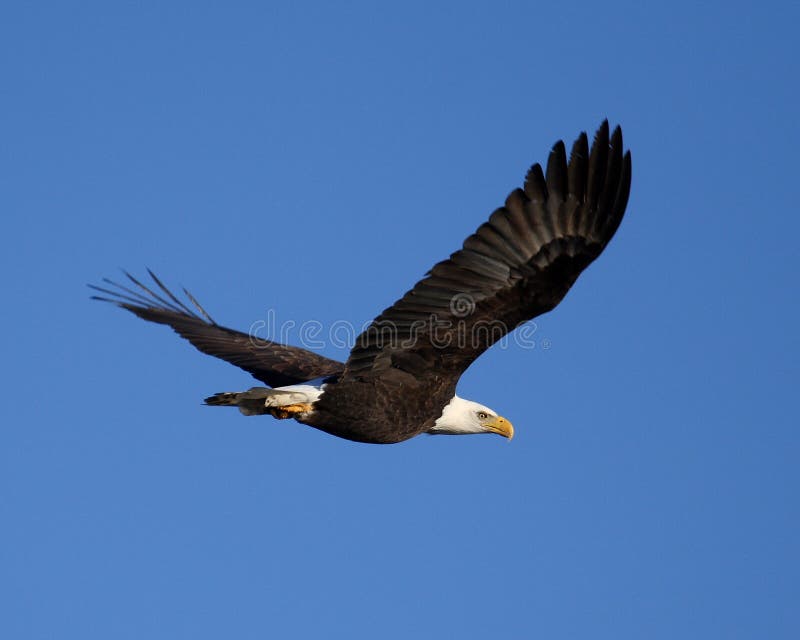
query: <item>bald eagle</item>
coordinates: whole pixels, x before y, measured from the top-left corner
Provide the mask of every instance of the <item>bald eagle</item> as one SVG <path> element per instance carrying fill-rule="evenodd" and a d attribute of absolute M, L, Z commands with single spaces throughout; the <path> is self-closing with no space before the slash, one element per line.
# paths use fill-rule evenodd
<path fill-rule="evenodd" d="M 561 140 L 552 147 L 545 172 L 538 163 L 527 172 L 523 187 L 512 191 L 503 205 L 447 259 L 437 264 L 397 302 L 385 310 L 358 336 L 346 362 L 339 362 L 305 349 L 262 339 L 218 325 L 188 291 L 186 303 L 176 296 L 148 269 L 153 282 L 150 287 L 126 273 L 132 284 L 127 286 L 103 279 L 111 288 L 91 286 L 102 294 L 91 297 L 113 303 L 146 320 L 168 325 L 200 351 L 240 367 L 269 387 L 254 387 L 247 391 L 217 393 L 204 400 L 208 406 L 235 406 L 245 415 L 270 415 L 281 420 L 289 418 L 342 438 L 365 443 L 399 443 L 422 433 L 439 434 L 495 433 L 510 439 L 514 432 L 511 423 L 492 409 L 456 395 L 457 381 L 474 360 L 499 339 L 523 323 L 554 308 L 561 301 L 582 271 L 599 256 L 618 228 L 627 205 L 631 180 L 631 154 L 624 151 L 620 126 L 610 136 L 608 122 L 604 121 L 596 133 L 590 152 L 585 132 L 574 142 L 569 158 Z"/>

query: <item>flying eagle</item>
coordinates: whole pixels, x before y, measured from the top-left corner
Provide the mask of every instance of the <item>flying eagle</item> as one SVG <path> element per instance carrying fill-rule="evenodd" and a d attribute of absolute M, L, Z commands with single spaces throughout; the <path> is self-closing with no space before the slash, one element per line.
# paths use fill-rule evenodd
<path fill-rule="evenodd" d="M 254 387 L 247 391 L 218 393 L 204 400 L 207 405 L 237 407 L 245 415 L 267 414 L 280 419 L 290 418 L 342 438 L 365 443 L 398 443 L 423 433 L 438 434 L 497 433 L 510 439 L 514 432 L 510 422 L 487 407 L 456 396 L 457 381 L 470 364 L 496 341 L 526 321 L 555 308 L 582 272 L 602 252 L 621 222 L 629 196 L 631 177 L 631 152 L 623 152 L 622 130 L 618 127 L 610 134 L 607 120 L 597 130 L 590 152 L 585 132 L 576 139 L 568 159 L 563 141 L 553 145 L 545 171 L 536 163 L 526 174 L 523 188 L 513 190 L 504 203 L 456 252 L 436 266 L 396 303 L 382 312 L 357 338 L 346 362 L 333 360 L 305 349 L 265 340 L 218 325 L 188 291 L 184 291 L 193 309 L 170 292 L 153 273 L 150 287 L 126 273 L 134 287 L 103 280 L 114 289 L 90 286 L 105 295 L 92 297 L 111 302 L 149 321 L 168 325 L 199 350 L 240 367 L 269 387 Z"/>

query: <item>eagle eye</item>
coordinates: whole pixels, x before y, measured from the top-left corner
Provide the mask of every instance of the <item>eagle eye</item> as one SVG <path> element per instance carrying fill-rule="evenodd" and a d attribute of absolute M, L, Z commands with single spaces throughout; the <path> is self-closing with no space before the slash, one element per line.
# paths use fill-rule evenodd
<path fill-rule="evenodd" d="M 482 420 L 484 420 L 488 418 L 488 414 L 487 413 L 483 411 L 479 411 L 477 414 L 478 418 Z"/>

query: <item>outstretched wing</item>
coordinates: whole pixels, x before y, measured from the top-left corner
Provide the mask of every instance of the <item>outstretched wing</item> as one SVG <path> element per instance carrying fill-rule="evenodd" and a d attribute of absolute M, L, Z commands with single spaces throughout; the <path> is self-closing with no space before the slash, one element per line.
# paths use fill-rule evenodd
<path fill-rule="evenodd" d="M 609 140 L 608 122 L 604 121 L 597 132 L 590 153 L 585 132 L 574 143 L 568 163 L 563 141 L 553 145 L 545 174 L 537 163 L 527 173 L 523 189 L 514 189 L 505 202 L 450 258 L 434 266 L 430 272 L 396 303 L 384 311 L 357 340 L 347 362 L 342 382 L 384 374 L 392 367 L 421 376 L 432 370 L 456 378 L 488 347 L 522 323 L 556 307 L 583 270 L 602 252 L 621 222 L 629 196 L 631 177 L 631 152 L 623 153 L 622 131 L 618 126 Z"/>
<path fill-rule="evenodd" d="M 218 325 L 187 290 L 183 290 L 195 310 L 190 308 L 169 291 L 155 275 L 147 270 L 163 296 L 152 290 L 126 272 L 127 276 L 136 287 L 132 288 L 104 279 L 113 289 L 89 285 L 93 289 L 106 295 L 91 298 L 113 303 L 148 321 L 168 325 L 202 352 L 227 361 L 249 372 L 257 379 L 272 387 L 288 385 L 337 374 L 342 371 L 344 364 L 304 349 L 272 342 Z"/>

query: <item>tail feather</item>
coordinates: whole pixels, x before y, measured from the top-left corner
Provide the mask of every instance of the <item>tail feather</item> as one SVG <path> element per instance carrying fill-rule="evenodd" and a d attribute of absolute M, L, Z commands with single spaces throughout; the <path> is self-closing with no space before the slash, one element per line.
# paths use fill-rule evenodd
<path fill-rule="evenodd" d="M 208 397 L 204 399 L 204 404 L 211 406 L 237 406 L 240 394 L 235 392 L 220 392 Z"/>
<path fill-rule="evenodd" d="M 274 390 L 260 387 L 254 387 L 247 391 L 243 392 L 225 392 L 217 393 L 209 397 L 204 400 L 205 404 L 211 406 L 234 406 L 238 407 L 241 413 L 248 416 L 255 415 L 262 415 L 268 413 L 267 404 L 267 399 L 273 394 Z"/>
<path fill-rule="evenodd" d="M 248 416 L 254 415 L 275 414 L 275 410 L 280 408 L 303 403 L 309 403 L 315 401 L 321 392 L 318 388 L 305 385 L 299 385 L 290 387 L 272 389 L 263 387 L 255 387 L 243 392 L 225 392 L 217 393 L 205 399 L 205 404 L 211 406 L 237 406 L 241 413 Z"/>

